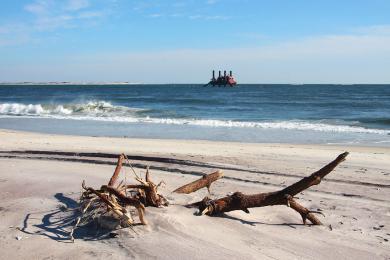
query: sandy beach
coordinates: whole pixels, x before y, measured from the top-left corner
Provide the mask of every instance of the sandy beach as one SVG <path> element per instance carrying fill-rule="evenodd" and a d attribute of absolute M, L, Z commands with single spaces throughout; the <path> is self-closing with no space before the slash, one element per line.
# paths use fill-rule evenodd
<path fill-rule="evenodd" d="M 390 1 L 262 1 L 202 0 L 160 1 L 27 0 L 20 1 L 2 0 L 0 7 L 0 260 L 26 259 L 113 259 L 220 260 L 241 259 L 390 260 L 390 7 Z"/>
<path fill-rule="evenodd" d="M 390 259 L 390 149 L 385 147 L 336 146 L 328 145 L 302 145 L 173 140 L 67 136 L 0 130 L 0 259 L 121 259 L 125 258 L 146 259 L 377 259 Z M 166 185 L 161 191 L 172 204 L 165 208 L 147 208 L 146 215 L 149 226 L 136 225 L 133 229 L 116 230 L 117 237 L 111 238 L 103 234 L 77 234 L 75 244 L 69 241 L 68 235 L 74 220 L 75 211 L 83 179 L 89 186 L 98 187 L 107 182 L 114 170 L 116 159 L 98 155 L 126 153 L 138 172 L 144 173 L 146 165 L 150 166 L 153 179 L 157 182 L 163 179 Z M 323 180 L 320 185 L 312 187 L 298 196 L 298 200 L 309 209 L 321 211 L 326 217 L 319 216 L 324 226 L 304 226 L 298 213 L 285 206 L 276 206 L 251 209 L 249 214 L 236 211 L 215 217 L 193 215 L 197 210 L 183 207 L 185 204 L 199 200 L 208 195 L 207 188 L 185 196 L 171 193 L 174 189 L 216 169 L 221 169 L 226 176 L 211 186 L 211 197 L 217 198 L 238 190 L 248 194 L 277 190 L 300 179 L 321 168 L 344 151 L 350 152 L 348 158 Z"/>

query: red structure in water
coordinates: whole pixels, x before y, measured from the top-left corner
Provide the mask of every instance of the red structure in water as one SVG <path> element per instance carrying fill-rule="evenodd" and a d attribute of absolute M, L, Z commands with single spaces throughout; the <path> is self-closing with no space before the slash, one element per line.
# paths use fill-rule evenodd
<path fill-rule="evenodd" d="M 235 79 L 233 77 L 232 72 L 231 70 L 228 76 L 225 69 L 223 77 L 220 70 L 218 78 L 215 77 L 215 71 L 213 70 L 212 74 L 212 78 L 209 83 L 208 82 L 205 86 L 211 85 L 212 86 L 217 86 L 221 87 L 222 86 L 226 87 L 227 86 L 232 87 L 236 85 L 237 85 L 237 83 Z"/>

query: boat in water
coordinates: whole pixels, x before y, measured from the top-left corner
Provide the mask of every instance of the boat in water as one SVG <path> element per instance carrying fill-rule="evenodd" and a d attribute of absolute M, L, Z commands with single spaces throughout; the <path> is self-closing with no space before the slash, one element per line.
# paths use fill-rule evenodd
<path fill-rule="evenodd" d="M 219 73 L 218 78 L 215 77 L 215 70 L 213 70 L 212 74 L 212 78 L 209 83 L 208 83 L 203 86 L 209 86 L 228 87 L 233 87 L 237 85 L 237 83 L 233 76 L 232 71 L 229 72 L 229 74 L 228 76 L 225 69 L 223 77 L 220 70 Z"/>

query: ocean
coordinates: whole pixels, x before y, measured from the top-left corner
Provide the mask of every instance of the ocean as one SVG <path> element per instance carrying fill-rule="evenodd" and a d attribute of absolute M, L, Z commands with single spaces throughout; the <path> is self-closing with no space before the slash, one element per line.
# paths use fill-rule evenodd
<path fill-rule="evenodd" d="M 0 85 L 0 128 L 7 129 L 63 134 L 98 136 L 113 136 L 143 138 L 195 139 L 225 141 L 280 143 L 350 144 L 365 145 L 390 146 L 390 85 L 276 85 L 272 84 L 240 85 L 234 88 L 206 87 L 199 85 L 182 85 Z"/>

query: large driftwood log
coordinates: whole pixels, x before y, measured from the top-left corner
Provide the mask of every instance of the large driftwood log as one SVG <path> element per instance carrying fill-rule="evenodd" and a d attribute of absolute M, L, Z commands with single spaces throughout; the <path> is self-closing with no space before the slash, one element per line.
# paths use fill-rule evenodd
<path fill-rule="evenodd" d="M 196 191 L 202 188 L 207 187 L 209 194 L 210 192 L 210 185 L 215 181 L 223 177 L 223 172 L 219 170 L 217 171 L 207 175 L 205 175 L 201 178 L 197 180 L 178 188 L 172 192 L 179 193 L 181 193 L 188 194 Z"/>
<path fill-rule="evenodd" d="M 235 192 L 234 194 L 218 199 L 213 200 L 206 197 L 201 201 L 188 205 L 190 207 L 198 207 L 200 214 L 214 215 L 225 212 L 237 210 L 242 210 L 247 213 L 249 213 L 248 208 L 260 207 L 276 205 L 286 205 L 299 212 L 305 225 L 308 218 L 314 225 L 320 225 L 321 223 L 314 215 L 313 213 L 322 213 L 314 211 L 310 211 L 298 203 L 294 198 L 294 196 L 310 187 L 314 185 L 318 185 L 324 177 L 328 174 L 339 164 L 344 161 L 349 152 L 346 152 L 341 154 L 333 161 L 316 172 L 281 190 L 273 192 L 255 194 L 251 195 L 246 195 L 240 192 Z"/>

